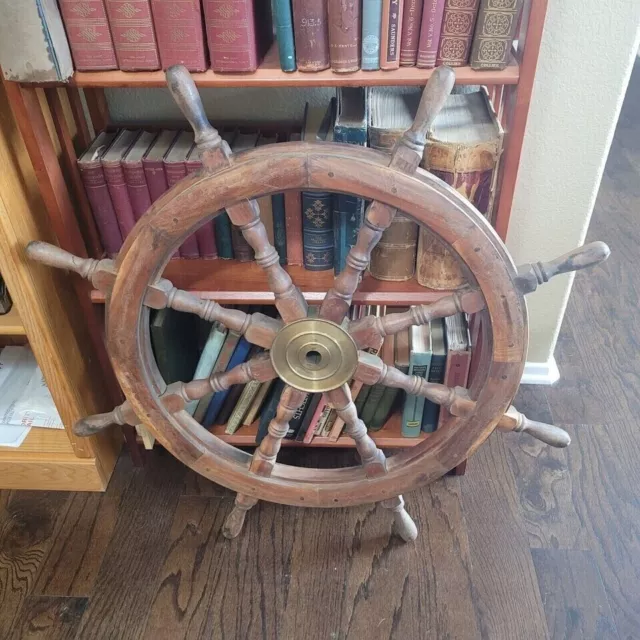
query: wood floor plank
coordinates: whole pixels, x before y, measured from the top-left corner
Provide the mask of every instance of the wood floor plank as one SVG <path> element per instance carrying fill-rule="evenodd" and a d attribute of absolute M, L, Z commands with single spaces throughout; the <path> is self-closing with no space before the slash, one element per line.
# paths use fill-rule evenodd
<path fill-rule="evenodd" d="M 23 605 L 19 617 L 11 634 L 11 640 L 71 640 L 75 638 L 80 621 L 88 604 L 88 598 L 36 596 L 28 596 Z"/>
<path fill-rule="evenodd" d="M 619 638 L 607 596 L 597 566 L 590 552 L 584 551 L 549 549 L 533 549 L 532 555 L 542 597 L 551 638 L 555 640 L 582 640 L 586 639 L 615 640 Z"/>

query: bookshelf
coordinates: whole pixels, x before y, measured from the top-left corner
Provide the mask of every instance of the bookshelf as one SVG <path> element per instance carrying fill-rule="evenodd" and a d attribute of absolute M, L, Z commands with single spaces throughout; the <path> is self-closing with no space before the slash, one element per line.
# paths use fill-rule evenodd
<path fill-rule="evenodd" d="M 14 304 L 8 314 L 0 315 L 0 336 L 26 336 L 26 332 L 19 314 L 15 305 Z"/>
<path fill-rule="evenodd" d="M 90 128 L 99 131 L 110 125 L 105 89 L 164 87 L 165 83 L 163 72 L 77 72 L 67 85 L 35 85 L 4 82 L 9 104 L 29 158 L 46 217 L 40 223 L 62 248 L 81 256 L 97 257 L 102 249 L 76 167 L 77 154 L 90 144 Z M 498 184 L 497 201 L 493 223 L 500 237 L 506 238 L 548 0 L 530 0 L 525 3 L 518 42 L 512 62 L 504 71 L 475 71 L 466 66 L 455 70 L 458 84 L 485 84 L 506 132 Z M 104 297 L 75 276 L 56 286 L 69 290 L 64 312 L 74 320 L 74 331 L 83 334 L 77 353 L 92 354 L 106 376 L 95 376 L 95 382 L 86 379 L 79 364 L 57 353 L 60 376 L 70 374 L 64 386 L 72 400 L 60 397 L 60 403 L 65 403 L 65 417 L 97 413 L 96 407 L 83 406 L 80 395 L 100 396 L 109 409 L 122 400 L 114 383 L 102 341 Z M 342 75 L 327 70 L 316 74 L 281 72 L 275 47 L 271 49 L 256 74 L 216 74 L 211 71 L 193 75 L 198 87 L 290 87 L 404 85 L 424 85 L 431 71 L 408 67 L 393 71 L 358 72 Z M 227 304 L 268 304 L 274 301 L 256 264 L 230 261 L 176 260 L 170 262 L 164 274 L 178 286 Z M 404 305 L 431 302 L 446 293 L 426 290 L 413 281 L 402 283 L 381 282 L 366 276 L 356 296 L 355 303 Z M 104 485 L 110 473 L 114 445 L 75 440 L 68 428 L 65 432 L 73 446 L 73 452 L 45 452 L 47 445 L 42 443 L 42 452 L 51 466 L 59 454 L 61 473 L 63 477 L 71 455 L 101 468 L 99 480 L 86 481 L 87 486 Z M 310 273 L 299 267 L 288 271 L 309 302 L 318 302 L 331 281 L 332 272 Z M 39 290 L 17 302 L 20 309 L 37 307 L 42 320 L 36 328 L 31 317 L 24 330 L 31 341 L 35 331 L 43 331 L 51 343 L 60 338 L 61 327 L 45 326 L 45 299 Z M 396 419 L 372 436 L 384 448 L 409 447 L 424 440 L 402 438 Z M 42 267 L 28 263 L 13 251 L 0 257 L 0 267 L 5 273 L 7 262 L 26 277 L 42 273 Z M 214 427 L 213 433 L 232 445 L 251 446 L 255 433 L 255 424 L 227 437 L 223 427 Z M 35 222 L 32 230 L 19 236 L 18 246 L 43 236 Z M 341 437 L 335 444 L 316 439 L 311 446 L 353 446 L 349 438 Z M 137 451 L 129 430 L 123 430 L 133 451 Z M 33 206 L 27 215 L 34 221 L 40 215 Z M 34 349 L 40 363 L 47 351 Z M 11 210 L 8 221 L 14 222 L 19 214 Z M 56 382 L 54 374 L 50 373 L 49 386 Z M 84 101 L 89 117 L 85 118 Z M 300 445 L 296 441 L 285 446 Z"/>

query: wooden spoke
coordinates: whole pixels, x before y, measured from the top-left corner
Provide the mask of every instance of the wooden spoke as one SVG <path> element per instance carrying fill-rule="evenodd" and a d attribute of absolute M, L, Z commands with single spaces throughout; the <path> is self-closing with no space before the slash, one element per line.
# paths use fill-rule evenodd
<path fill-rule="evenodd" d="M 216 373 L 208 378 L 198 379 L 187 383 L 177 382 L 170 384 L 160 399 L 167 410 L 171 413 L 175 413 L 184 409 L 187 403 L 201 398 L 211 392 L 223 391 L 237 384 L 245 384 L 253 380 L 264 382 L 275 378 L 276 374 L 268 354 L 262 353 L 228 371 Z M 134 412 L 129 402 L 126 401 L 110 412 L 86 417 L 80 420 L 74 425 L 73 430 L 77 436 L 84 437 L 94 435 L 112 425 L 136 425 L 142 422 Z"/>
<path fill-rule="evenodd" d="M 358 234 L 356 242 L 347 255 L 345 268 L 335 279 L 333 287 L 328 291 L 321 306 L 319 317 L 341 323 L 346 316 L 354 294 L 364 271 L 369 263 L 372 251 L 395 217 L 396 209 L 375 200 L 367 209 L 362 227 Z M 437 115 L 442 108 L 455 83 L 455 74 L 449 67 L 441 66 L 436 69 L 429 79 L 423 92 L 415 119 L 410 129 L 405 132 L 393 151 L 389 166 L 402 172 L 410 174 L 414 172 L 422 159 L 427 133 Z"/>
<path fill-rule="evenodd" d="M 405 502 L 402 496 L 397 496 L 379 503 L 386 509 L 392 511 L 394 518 L 394 523 L 399 536 L 406 542 L 414 541 L 418 535 L 418 531 L 414 522 L 405 509 Z"/>
<path fill-rule="evenodd" d="M 371 315 L 365 317 L 350 324 L 349 332 L 359 349 L 366 349 L 378 345 L 385 336 L 397 333 L 413 325 L 423 325 L 434 319 L 451 316 L 459 312 L 474 313 L 483 309 L 485 305 L 483 296 L 479 290 L 467 289 L 446 296 L 431 304 L 414 306 L 406 312 L 388 314 L 380 317 Z"/>
<path fill-rule="evenodd" d="M 511 406 L 498 423 L 497 428 L 503 431 L 523 432 L 551 446 L 559 448 L 565 448 L 570 444 L 571 440 L 569 434 L 561 428 L 548 424 L 530 420 L 523 414 L 518 411 L 515 407 Z"/>

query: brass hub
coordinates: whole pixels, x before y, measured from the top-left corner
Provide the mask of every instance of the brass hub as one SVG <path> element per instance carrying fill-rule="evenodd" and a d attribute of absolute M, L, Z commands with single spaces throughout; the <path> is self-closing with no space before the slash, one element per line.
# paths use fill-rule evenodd
<path fill-rule="evenodd" d="M 297 389 L 308 392 L 324 392 L 337 388 L 351 380 L 358 362 L 358 351 L 355 343 L 349 334 L 340 326 L 330 321 L 312 318 L 305 318 L 293 322 L 283 327 L 273 341 L 270 353 L 274 368 L 281 379 L 287 384 Z"/>

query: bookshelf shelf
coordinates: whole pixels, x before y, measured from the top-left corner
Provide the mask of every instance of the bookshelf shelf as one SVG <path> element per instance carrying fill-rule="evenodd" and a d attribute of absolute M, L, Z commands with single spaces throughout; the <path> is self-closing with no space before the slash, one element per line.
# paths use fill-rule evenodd
<path fill-rule="evenodd" d="M 0 336 L 26 336 L 26 332 L 16 307 L 14 304 L 8 314 L 0 315 Z"/>

